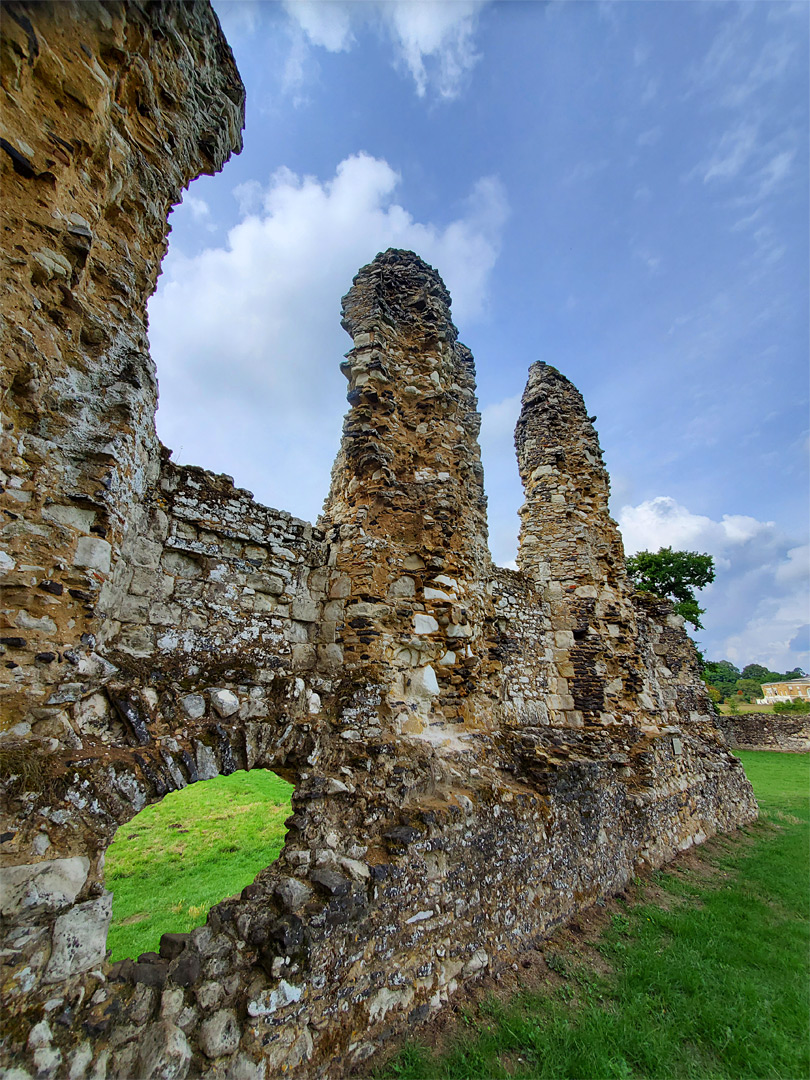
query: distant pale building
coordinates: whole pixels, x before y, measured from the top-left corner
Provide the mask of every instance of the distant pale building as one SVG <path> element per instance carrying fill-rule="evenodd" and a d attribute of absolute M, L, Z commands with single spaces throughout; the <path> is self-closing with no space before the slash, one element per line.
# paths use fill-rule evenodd
<path fill-rule="evenodd" d="M 757 700 L 758 704 L 771 704 L 775 702 L 792 700 L 796 699 L 803 700 L 810 700 L 810 677 L 803 677 L 784 681 L 762 684 L 763 698 Z"/>

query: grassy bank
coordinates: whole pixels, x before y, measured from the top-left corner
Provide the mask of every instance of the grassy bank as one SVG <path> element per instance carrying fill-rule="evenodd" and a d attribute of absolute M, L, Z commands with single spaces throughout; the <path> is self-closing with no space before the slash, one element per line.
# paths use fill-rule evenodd
<path fill-rule="evenodd" d="M 161 802 L 145 809 L 118 832 L 107 853 L 105 872 L 107 887 L 113 890 L 113 920 L 107 941 L 114 961 L 157 949 L 161 933 L 185 932 L 204 922 L 211 905 L 242 890 L 259 872 L 278 857 L 285 834 L 284 821 L 289 815 L 292 786 L 267 770 L 253 770 L 207 781 L 167 795 Z"/>
<path fill-rule="evenodd" d="M 808 1048 L 808 868 L 810 756 L 759 752 L 740 753 L 763 812 L 759 823 L 730 837 L 720 837 L 670 871 L 656 874 L 646 889 L 656 903 L 617 904 L 609 921 L 588 948 L 552 941 L 544 951 L 549 970 L 545 984 L 504 1001 L 489 998 L 468 1009 L 443 1055 L 413 1043 L 401 1051 L 379 1075 L 406 1078 L 634 1078 L 780 1078 L 792 1080 L 810 1075 Z"/>
<path fill-rule="evenodd" d="M 733 713 L 727 704 L 723 703 L 717 706 L 721 714 L 726 715 L 761 714 L 767 715 L 774 714 L 774 709 L 772 704 L 761 705 L 745 703 L 742 703 L 737 706 L 737 714 Z"/>

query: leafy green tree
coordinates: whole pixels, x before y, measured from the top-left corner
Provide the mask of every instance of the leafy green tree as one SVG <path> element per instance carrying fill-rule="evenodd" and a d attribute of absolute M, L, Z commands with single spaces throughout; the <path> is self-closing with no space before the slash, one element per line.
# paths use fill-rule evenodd
<path fill-rule="evenodd" d="M 713 703 L 718 704 L 723 701 L 723 695 L 715 686 L 707 682 L 706 684 L 709 696 Z"/>
<path fill-rule="evenodd" d="M 753 678 L 740 678 L 736 684 L 737 691 L 741 693 L 746 701 L 750 703 L 755 701 L 763 696 L 762 685 Z"/>
<path fill-rule="evenodd" d="M 741 676 L 744 679 L 756 679 L 761 685 L 763 682 L 776 681 L 772 678 L 773 673 L 763 665 L 753 663 L 747 665 L 742 669 Z"/>
<path fill-rule="evenodd" d="M 731 661 L 724 660 L 714 662 L 709 660 L 704 666 L 704 679 L 719 691 L 723 700 L 736 691 L 737 680 L 742 676 L 739 670 Z"/>
<path fill-rule="evenodd" d="M 760 664 L 749 664 L 741 671 L 741 677 L 745 679 L 754 679 L 761 684 L 772 682 L 787 681 L 793 679 L 806 677 L 804 671 L 800 668 L 796 668 L 789 672 L 783 674 L 771 670 Z"/>
<path fill-rule="evenodd" d="M 715 580 L 714 562 L 710 555 L 687 551 L 675 551 L 668 546 L 656 552 L 642 551 L 626 560 L 628 574 L 635 587 L 641 591 L 649 592 L 672 602 L 676 612 L 697 629 L 703 628 L 699 617 L 706 611 L 698 605 L 695 592 Z"/>

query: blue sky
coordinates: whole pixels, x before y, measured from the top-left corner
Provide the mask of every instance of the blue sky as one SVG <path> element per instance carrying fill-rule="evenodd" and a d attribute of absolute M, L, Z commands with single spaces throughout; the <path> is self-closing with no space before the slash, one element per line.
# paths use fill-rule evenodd
<path fill-rule="evenodd" d="M 504 565 L 514 558 L 521 495 L 511 438 L 528 367 L 537 359 L 556 365 L 580 388 L 596 423 L 612 479 L 612 506 L 630 551 L 667 545 L 712 553 L 718 565 L 717 582 L 702 593 L 706 628 L 697 637 L 711 658 L 810 669 L 808 579 L 808 5 L 776 2 L 539 3 L 420 0 L 344 2 L 215 0 L 248 94 L 245 149 L 216 177 L 196 180 L 173 215 L 170 248 L 150 311 L 150 336 L 162 391 L 157 429 L 178 460 L 229 473 L 260 500 L 314 521 L 324 499 L 346 405 L 339 360 L 350 343 L 339 325 L 340 299 L 358 268 L 387 246 L 411 247 L 439 270 L 450 289 L 460 335 L 476 356 L 492 555 Z"/>

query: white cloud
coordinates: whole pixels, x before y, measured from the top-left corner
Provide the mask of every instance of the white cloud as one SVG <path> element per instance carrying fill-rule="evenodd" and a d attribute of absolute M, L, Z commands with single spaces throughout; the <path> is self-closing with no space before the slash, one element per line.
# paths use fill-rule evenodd
<path fill-rule="evenodd" d="M 430 89 L 446 100 L 455 99 L 464 88 L 470 73 L 479 59 L 474 40 L 480 11 L 490 0 L 456 0 L 452 2 L 427 2 L 423 0 L 368 0 L 364 3 L 354 3 L 343 0 L 285 0 L 284 8 L 299 33 L 293 35 L 293 44 L 285 75 L 286 89 L 298 89 L 304 79 L 305 59 L 302 42 L 336 52 L 350 50 L 356 41 L 351 26 L 371 25 L 392 42 L 397 62 L 403 65 L 414 80 L 417 94 L 423 98 Z"/>
<path fill-rule="evenodd" d="M 741 121 L 723 134 L 712 157 L 705 167 L 704 182 L 719 179 L 732 179 L 738 175 L 757 148 L 758 127 L 747 121 Z"/>
<path fill-rule="evenodd" d="M 191 213 L 195 220 L 202 221 L 210 217 L 210 208 L 206 201 L 186 193 L 183 200 L 184 205 L 188 206 Z"/>
<path fill-rule="evenodd" d="M 418 95 L 424 96 L 429 84 L 433 83 L 441 97 L 448 99 L 458 96 L 470 72 L 479 58 L 474 46 L 474 37 L 479 12 L 483 4 L 478 0 L 457 0 L 453 3 L 427 3 L 422 0 L 398 0 L 392 4 L 390 0 L 379 5 L 381 16 L 388 25 L 393 40 L 415 82 Z"/>
<path fill-rule="evenodd" d="M 643 263 L 651 275 L 655 275 L 659 273 L 661 269 L 662 260 L 660 256 L 651 251 L 643 245 L 634 242 L 631 247 L 632 255 Z"/>
<path fill-rule="evenodd" d="M 648 104 L 656 98 L 659 88 L 659 80 L 655 78 L 650 78 L 647 81 L 642 91 L 640 100 L 642 104 Z"/>
<path fill-rule="evenodd" d="M 313 520 L 325 496 L 345 406 L 345 385 L 337 364 L 350 342 L 340 327 L 340 299 L 359 268 L 388 246 L 413 249 L 438 269 L 452 293 L 455 322 L 471 322 L 485 310 L 489 276 L 498 254 L 500 235 L 507 212 L 505 192 L 496 177 L 483 178 L 475 184 L 458 217 L 445 226 L 418 222 L 393 197 L 400 178 L 387 162 L 360 153 L 341 162 L 331 180 L 297 176 L 286 168 L 276 172 L 266 186 L 247 184 L 238 192 L 245 216 L 228 234 L 226 246 L 209 248 L 191 259 L 172 247 L 149 311 L 152 348 L 160 379 L 159 434 L 186 461 L 231 473 L 263 501 Z"/>
<path fill-rule="evenodd" d="M 284 0 L 283 7 L 290 18 L 297 23 L 313 45 L 320 46 L 331 52 L 348 51 L 353 43 L 353 36 L 351 30 L 351 9 L 348 4 L 336 2 L 319 2 L 319 0 Z"/>
<path fill-rule="evenodd" d="M 695 550 L 713 555 L 717 570 L 717 580 L 698 595 L 702 606 L 706 606 L 705 630 L 697 634 L 710 658 L 731 660 L 739 665 L 760 661 L 775 670 L 789 670 L 798 665 L 806 669 L 810 666 L 810 654 L 790 646 L 808 620 L 808 590 L 810 586 L 810 549 L 806 546 L 796 546 L 771 523 L 743 515 L 724 515 L 720 521 L 693 513 L 670 497 L 658 497 L 633 506 L 623 506 L 618 516 L 627 554 L 669 546 L 679 550 Z"/>
<path fill-rule="evenodd" d="M 596 160 L 579 162 L 564 174 L 561 181 L 565 186 L 587 181 L 600 174 L 610 165 L 609 159 L 603 158 Z"/>
<path fill-rule="evenodd" d="M 725 108 L 737 108 L 747 105 L 754 96 L 762 99 L 764 90 L 781 80 L 794 61 L 800 59 L 801 53 L 798 43 L 807 33 L 806 4 L 799 4 L 793 10 L 789 4 L 769 5 L 768 21 L 774 28 L 777 21 L 782 23 L 779 31 L 774 29 L 763 38 L 761 28 L 754 17 L 755 5 L 739 4 L 727 9 L 729 14 L 722 22 L 708 50 L 700 62 L 693 67 L 690 80 L 692 91 L 708 97 L 712 103 Z"/>
<path fill-rule="evenodd" d="M 207 202 L 203 199 L 194 196 L 186 192 L 183 198 L 182 203 L 189 211 L 192 217 L 197 224 L 204 227 L 209 232 L 217 232 L 217 227 L 211 219 L 211 211 Z"/>
<path fill-rule="evenodd" d="M 789 174 L 795 155 L 795 149 L 788 149 L 775 154 L 761 169 L 757 178 L 759 186 L 757 199 L 765 198 L 773 192 Z"/>

